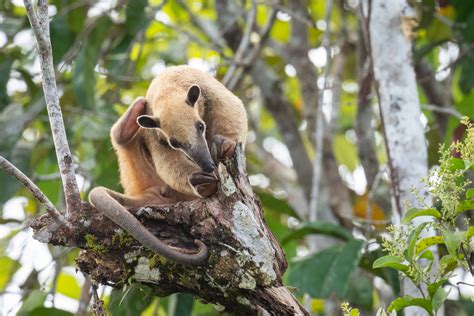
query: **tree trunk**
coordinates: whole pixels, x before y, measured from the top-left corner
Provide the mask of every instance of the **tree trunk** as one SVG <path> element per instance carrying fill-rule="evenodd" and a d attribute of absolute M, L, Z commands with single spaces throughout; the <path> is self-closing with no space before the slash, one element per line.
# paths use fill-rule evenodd
<path fill-rule="evenodd" d="M 427 146 L 421 121 L 421 112 L 414 68 L 413 69 L 412 49 L 410 37 L 410 21 L 415 15 L 414 9 L 409 6 L 405 0 L 372 0 L 368 10 L 370 42 L 373 72 L 380 104 L 380 112 L 383 125 L 386 147 L 389 161 L 391 180 L 395 207 L 400 217 L 407 209 L 402 205 L 407 200 L 412 207 L 424 207 L 411 192 L 414 187 L 426 201 L 427 205 L 431 204 L 431 199 L 426 187 L 421 182 L 421 177 L 426 177 L 428 173 L 427 160 Z M 404 294 L 417 297 L 421 295 L 418 290 L 409 280 L 405 280 L 403 284 Z M 409 315 L 425 315 L 421 308 L 411 307 L 405 310 Z"/>
<path fill-rule="evenodd" d="M 84 203 L 81 212 L 73 213 L 71 218 L 74 234 L 72 238 L 64 235 L 49 214 L 44 215 L 33 222 L 34 236 L 38 240 L 56 245 L 77 246 L 84 249 L 77 260 L 78 268 L 98 282 L 116 287 L 121 287 L 131 281 L 148 286 L 158 297 L 180 292 L 193 294 L 202 301 L 215 304 L 218 309 L 237 314 L 306 315 L 307 313 L 286 287 L 282 286 L 282 275 L 288 266 L 282 249 L 264 221 L 260 202 L 252 190 L 245 173 L 244 155 L 239 148 L 234 159 L 219 165 L 218 171 L 221 185 L 217 193 L 209 198 L 162 206 L 145 207 L 130 210 L 149 230 L 169 245 L 193 253 L 194 239 L 202 240 L 208 247 L 209 255 L 206 261 L 199 265 L 181 265 L 163 258 L 144 247 L 119 228 L 88 203 Z"/>

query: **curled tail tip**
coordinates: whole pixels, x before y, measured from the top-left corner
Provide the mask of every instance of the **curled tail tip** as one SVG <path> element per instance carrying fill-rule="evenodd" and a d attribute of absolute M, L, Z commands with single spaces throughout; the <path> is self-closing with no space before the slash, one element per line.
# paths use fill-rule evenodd
<path fill-rule="evenodd" d="M 201 240 L 195 239 L 194 242 L 197 247 L 198 245 L 198 251 L 195 255 L 197 259 L 201 262 L 207 259 L 208 255 L 208 248 Z"/>

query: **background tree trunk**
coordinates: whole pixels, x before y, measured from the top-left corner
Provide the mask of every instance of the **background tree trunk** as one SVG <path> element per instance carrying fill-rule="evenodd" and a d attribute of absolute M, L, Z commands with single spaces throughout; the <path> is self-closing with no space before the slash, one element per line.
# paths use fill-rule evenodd
<path fill-rule="evenodd" d="M 382 0 L 372 0 L 369 6 L 368 11 L 372 64 L 377 93 L 379 98 L 380 112 L 383 128 L 392 185 L 393 199 L 395 206 L 394 222 L 398 223 L 405 212 L 412 207 L 424 208 L 425 203 L 431 206 L 431 198 L 427 189 L 421 181 L 422 177 L 427 177 L 428 173 L 427 145 L 421 120 L 421 113 L 415 73 L 413 66 L 411 38 L 408 30 L 402 33 L 402 29 L 411 30 L 414 26 L 409 24 L 417 17 L 413 8 L 409 6 L 405 0 L 386 1 Z M 403 294 L 416 297 L 420 295 L 419 291 L 409 279 L 403 281 Z M 425 313 L 421 308 L 411 307 L 405 310 L 410 315 L 424 315 Z M 414 188 L 425 201 L 420 201 L 412 192 Z M 405 205 L 406 201 L 410 206 Z"/>

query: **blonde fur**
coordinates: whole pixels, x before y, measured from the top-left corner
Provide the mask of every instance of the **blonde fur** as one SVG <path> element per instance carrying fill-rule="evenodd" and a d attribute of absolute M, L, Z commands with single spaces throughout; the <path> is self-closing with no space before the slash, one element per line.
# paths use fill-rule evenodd
<path fill-rule="evenodd" d="M 201 119 L 206 124 L 206 139 L 209 146 L 214 135 L 220 135 L 235 142 L 245 144 L 247 132 L 247 117 L 242 102 L 213 77 L 209 74 L 188 66 L 177 66 L 168 68 L 153 80 L 147 92 L 146 99 L 149 105 L 148 113 L 159 118 L 161 125 L 160 131 L 147 130 L 145 136 L 156 154 L 152 154 L 154 165 L 158 175 L 172 188 L 178 192 L 200 196 L 189 183 L 189 176 L 202 170 L 200 167 L 188 159 L 182 151 L 171 148 L 164 143 L 172 137 L 182 140 L 195 141 L 196 134 L 194 125 L 197 120 Z M 198 85 L 202 91 L 195 107 L 185 103 L 188 89 L 193 85 Z"/>
<path fill-rule="evenodd" d="M 189 176 L 202 171 L 198 165 L 189 159 L 183 151 L 169 146 L 169 141 L 172 137 L 190 144 L 197 141 L 195 126 L 196 121 L 203 121 L 206 126 L 205 138 L 209 147 L 213 136 L 218 135 L 237 143 L 245 144 L 247 132 L 247 117 L 242 101 L 209 74 L 188 66 L 175 66 L 168 68 L 155 78 L 151 83 L 145 98 L 147 102 L 146 113 L 159 119 L 160 129 L 148 129 L 140 128 L 129 144 L 120 144 L 116 141 L 122 118 L 113 127 L 111 133 L 113 145 L 116 150 L 120 165 L 121 182 L 126 195 L 140 200 L 151 201 L 157 203 L 167 198 L 169 203 L 175 200 L 187 200 L 199 195 L 189 182 Z M 192 106 L 186 102 L 188 90 L 193 85 L 198 85 L 202 91 L 196 105 Z M 145 148 L 149 151 L 148 155 Z"/>

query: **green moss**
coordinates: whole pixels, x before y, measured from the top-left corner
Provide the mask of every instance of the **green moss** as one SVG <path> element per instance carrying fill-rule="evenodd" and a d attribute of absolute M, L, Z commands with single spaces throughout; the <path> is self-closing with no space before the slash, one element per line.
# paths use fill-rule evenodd
<path fill-rule="evenodd" d="M 113 235 L 115 236 L 112 237 L 112 245 L 114 245 L 116 247 L 123 248 L 127 246 L 130 246 L 134 240 L 134 239 L 131 235 L 124 231 L 121 232 Z"/>
<path fill-rule="evenodd" d="M 103 253 L 106 249 L 107 248 L 103 245 L 97 242 L 97 238 L 94 235 L 90 234 L 86 234 L 85 237 L 87 248 L 91 251 L 97 254 Z"/>

